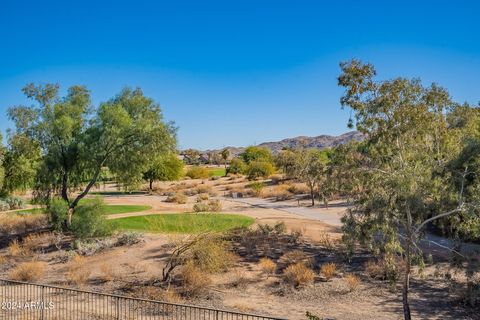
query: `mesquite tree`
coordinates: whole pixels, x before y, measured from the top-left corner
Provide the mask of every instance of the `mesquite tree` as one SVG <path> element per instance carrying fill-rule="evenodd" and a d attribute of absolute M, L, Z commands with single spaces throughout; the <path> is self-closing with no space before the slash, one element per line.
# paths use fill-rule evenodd
<path fill-rule="evenodd" d="M 71 86 L 65 97 L 59 97 L 59 86 L 51 84 L 40 86 L 29 84 L 23 90 L 24 94 L 36 103 L 31 106 L 16 106 L 9 109 L 8 113 L 16 128 L 13 134 L 28 138 L 31 143 L 40 147 L 41 157 L 34 188 L 36 197 L 47 199 L 57 194 L 66 201 L 69 207 L 66 224 L 70 227 L 72 217 L 79 202 L 96 183 L 103 168 L 107 168 L 123 184 L 134 183 L 142 180 L 142 175 L 147 169 L 152 160 L 160 153 L 173 151 L 175 146 L 175 130 L 171 124 L 164 122 L 160 108 L 152 99 L 145 97 L 140 89 L 124 89 L 117 96 L 95 108 L 91 104 L 89 91 L 84 86 Z"/>
<path fill-rule="evenodd" d="M 400 78 L 384 81 L 377 81 L 374 67 L 355 60 L 341 64 L 342 73 L 338 79 L 338 84 L 346 89 L 341 99 L 341 105 L 351 107 L 357 129 L 366 135 L 366 140 L 355 148 L 356 155 L 349 158 L 349 173 L 360 188 L 355 187 L 354 206 L 344 219 L 344 236 L 352 244 L 359 241 L 366 245 L 381 249 L 393 268 L 399 268 L 394 258 L 401 253 L 405 262 L 402 293 L 404 319 L 411 319 L 408 295 L 412 262 L 422 260 L 422 251 L 418 242 L 424 236 L 427 225 L 436 221 L 455 216 L 460 220 L 468 220 L 477 208 L 476 197 L 465 198 L 465 183 L 472 174 L 469 160 L 459 161 L 465 155 L 466 131 L 471 130 L 473 121 L 479 121 L 476 109 L 454 103 L 446 90 L 435 85 L 424 87 L 419 80 Z M 457 111 L 462 108 L 466 108 L 462 115 Z M 473 193 L 479 189 L 471 189 Z"/>

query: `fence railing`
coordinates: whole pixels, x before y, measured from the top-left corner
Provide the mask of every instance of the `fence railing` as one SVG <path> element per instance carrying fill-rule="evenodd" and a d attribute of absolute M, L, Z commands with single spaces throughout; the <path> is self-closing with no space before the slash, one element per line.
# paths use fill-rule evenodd
<path fill-rule="evenodd" d="M 159 319 L 192 320 L 285 320 L 278 318 L 251 314 L 247 314 L 182 304 L 178 304 L 99 293 L 53 286 L 0 279 L 0 319 L 14 320 L 18 319 L 53 320 L 98 320 L 102 319 L 121 320 L 155 320 Z"/>

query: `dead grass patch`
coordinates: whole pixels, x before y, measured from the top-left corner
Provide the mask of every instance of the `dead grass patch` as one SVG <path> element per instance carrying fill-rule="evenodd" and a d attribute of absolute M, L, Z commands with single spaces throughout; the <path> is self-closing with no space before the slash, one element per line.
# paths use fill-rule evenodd
<path fill-rule="evenodd" d="M 295 287 L 304 286 L 313 283 L 314 279 L 315 279 L 315 275 L 314 271 L 302 263 L 299 263 L 288 266 L 284 271 L 284 277 L 285 281 Z"/>
<path fill-rule="evenodd" d="M 276 263 L 272 260 L 268 258 L 262 258 L 261 260 L 260 258 L 259 264 L 260 268 L 264 274 L 271 275 L 275 273 L 277 268 Z"/>
<path fill-rule="evenodd" d="M 356 290 L 360 284 L 360 279 L 356 276 L 352 274 L 348 274 L 345 276 L 345 280 L 349 289 L 349 292 L 352 292 Z"/>
<path fill-rule="evenodd" d="M 27 262 L 17 265 L 10 273 L 10 278 L 14 280 L 23 281 L 30 281 L 39 280 L 43 275 L 45 271 L 46 266 L 46 262 L 36 261 L 30 261 L 32 262 Z"/>
<path fill-rule="evenodd" d="M 68 282 L 76 284 L 78 286 L 84 285 L 87 281 L 91 273 L 91 271 L 86 263 L 86 258 L 82 256 L 76 255 L 69 264 L 66 276 Z"/>
<path fill-rule="evenodd" d="M 181 273 L 182 282 L 183 286 L 183 291 L 184 295 L 191 297 L 202 295 L 208 290 L 208 286 L 211 284 L 211 280 L 208 274 L 200 269 L 193 261 L 188 261 L 183 267 Z"/>
<path fill-rule="evenodd" d="M 335 263 L 326 263 L 321 266 L 320 273 L 325 277 L 326 281 L 328 281 L 332 279 L 336 272 L 337 268 L 337 267 Z"/>

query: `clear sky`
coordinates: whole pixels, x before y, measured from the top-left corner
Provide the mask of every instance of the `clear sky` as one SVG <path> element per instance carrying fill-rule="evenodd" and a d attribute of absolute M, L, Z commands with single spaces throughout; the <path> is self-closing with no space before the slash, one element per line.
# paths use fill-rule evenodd
<path fill-rule="evenodd" d="M 11 125 L 5 117 L 6 109 L 13 105 L 27 103 L 20 90 L 27 82 L 48 83 L 57 81 L 64 89 L 73 84 L 83 84 L 90 88 L 95 105 L 114 96 L 124 86 L 140 87 L 160 104 L 167 119 L 175 121 L 179 128 L 179 144 L 181 148 L 218 148 L 228 145 L 241 146 L 301 135 L 338 134 L 347 131 L 348 111 L 340 109 L 339 101 L 342 91 L 336 84 L 340 61 L 356 57 L 375 64 L 381 79 L 397 76 L 420 77 L 425 83 L 436 82 L 448 88 L 454 99 L 474 103 L 480 102 L 480 1 L 283 1 L 279 0 L 159 1 L 89 1 L 42 1 L 0 0 L 0 129 L 3 133 Z"/>

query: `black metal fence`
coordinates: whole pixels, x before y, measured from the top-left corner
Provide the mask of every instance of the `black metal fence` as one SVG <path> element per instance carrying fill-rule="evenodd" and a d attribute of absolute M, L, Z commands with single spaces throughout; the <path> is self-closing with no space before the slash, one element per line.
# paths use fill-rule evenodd
<path fill-rule="evenodd" d="M 0 319 L 17 320 L 29 319 L 42 320 L 97 320 L 101 319 L 142 320 L 172 319 L 179 320 L 282 320 L 279 318 L 233 312 L 194 306 L 127 297 L 45 285 L 6 280 L 0 279 Z"/>

